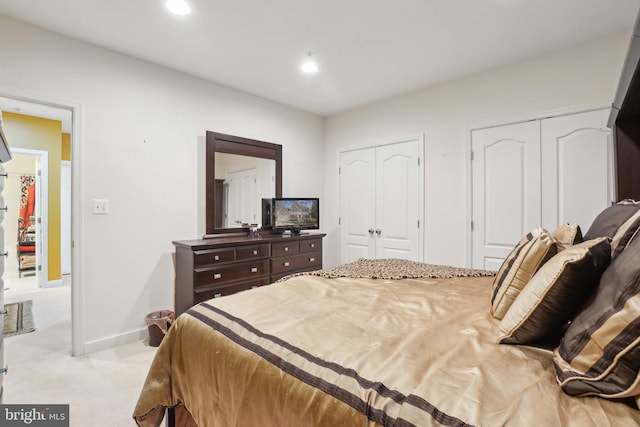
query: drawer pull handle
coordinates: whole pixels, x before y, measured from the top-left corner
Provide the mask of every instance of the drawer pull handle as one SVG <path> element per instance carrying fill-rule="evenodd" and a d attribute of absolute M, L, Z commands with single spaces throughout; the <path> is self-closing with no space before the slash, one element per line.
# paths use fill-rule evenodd
<path fill-rule="evenodd" d="M 253 285 L 252 287 L 251 285 L 251 289 L 255 289 L 259 287 L 257 285 Z"/>
<path fill-rule="evenodd" d="M 285 247 L 283 248 L 284 252 L 288 252 L 289 250 L 289 248 L 287 247 Z"/>
<path fill-rule="evenodd" d="M 215 255 L 214 257 L 214 261 L 219 261 L 220 257 L 219 259 L 219 255 Z"/>
<path fill-rule="evenodd" d="M 309 262 L 314 262 L 315 260 L 314 256 L 313 258 L 312 256 L 309 260 Z"/>
<path fill-rule="evenodd" d="M 218 280 L 216 279 L 221 279 L 222 276 L 221 273 L 216 273 L 213 275 L 213 279 Z"/>
<path fill-rule="evenodd" d="M 256 267 L 252 267 L 250 271 L 253 273 L 256 273 L 258 270 L 258 268 Z"/>
<path fill-rule="evenodd" d="M 257 250 L 253 250 L 253 255 L 258 255 L 258 251 Z"/>
<path fill-rule="evenodd" d="M 222 294 L 220 293 L 216 293 L 215 295 L 214 293 L 214 298 L 218 298 L 222 297 Z"/>
<path fill-rule="evenodd" d="M 315 248 L 315 243 L 311 243 L 310 246 L 311 248 Z"/>
<path fill-rule="evenodd" d="M 0 368 L 0 374 L 4 373 L 6 376 L 8 372 L 8 366 L 7 364 L 4 368 Z"/>
<path fill-rule="evenodd" d="M 283 265 L 285 267 L 289 267 L 290 263 L 288 262 L 284 262 Z"/>

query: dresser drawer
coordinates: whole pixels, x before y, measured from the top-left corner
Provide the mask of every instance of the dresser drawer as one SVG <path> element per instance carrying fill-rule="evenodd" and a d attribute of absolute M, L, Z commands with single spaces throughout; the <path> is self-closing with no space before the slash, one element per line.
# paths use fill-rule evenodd
<path fill-rule="evenodd" d="M 194 299 L 193 303 L 194 305 L 203 301 L 232 294 L 265 285 L 269 285 L 270 281 L 268 277 L 263 277 L 256 280 L 245 281 L 238 283 L 234 283 L 218 286 L 212 288 L 197 290 L 194 293 Z"/>
<path fill-rule="evenodd" d="M 300 252 L 300 245 L 298 241 L 288 241 L 286 242 L 280 242 L 272 244 L 272 252 L 271 256 L 276 257 L 288 255 L 297 254 Z"/>
<path fill-rule="evenodd" d="M 308 271 L 312 267 L 322 268 L 322 252 L 310 252 L 312 253 L 300 254 L 287 257 L 283 257 L 271 260 L 271 273 L 274 274 L 290 272 L 304 269 Z"/>
<path fill-rule="evenodd" d="M 218 267 L 200 268 L 194 269 L 194 287 L 196 288 L 211 285 L 222 284 L 261 276 L 269 274 L 269 259 L 258 260 L 232 264 Z"/>
<path fill-rule="evenodd" d="M 214 249 L 200 250 L 194 251 L 194 265 L 195 267 L 214 264 L 217 264 L 235 261 L 235 248 L 227 248 L 225 249 Z"/>
<path fill-rule="evenodd" d="M 265 258 L 269 257 L 270 253 L 269 248 L 269 244 L 259 244 L 261 245 L 237 247 L 236 252 L 236 260 L 238 261 L 249 260 L 254 259 Z"/>
<path fill-rule="evenodd" d="M 320 238 L 316 238 L 318 239 L 314 239 L 304 240 L 299 242 L 300 248 L 300 253 L 315 252 L 322 251 L 322 239 Z"/>

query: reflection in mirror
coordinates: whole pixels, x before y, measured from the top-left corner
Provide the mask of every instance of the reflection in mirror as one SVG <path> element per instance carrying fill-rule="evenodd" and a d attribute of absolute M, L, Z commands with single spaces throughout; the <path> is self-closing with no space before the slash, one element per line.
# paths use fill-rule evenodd
<path fill-rule="evenodd" d="M 222 191 L 222 228 L 229 228 L 246 227 L 250 224 L 261 224 L 262 219 L 261 212 L 261 200 L 265 198 L 270 199 L 275 197 L 275 184 L 276 164 L 275 160 L 225 153 L 215 153 L 215 179 L 217 183 L 216 191 Z"/>
<path fill-rule="evenodd" d="M 215 132 L 206 131 L 206 230 L 204 238 L 220 237 L 225 234 L 249 232 L 249 227 L 242 224 L 260 224 L 262 220 L 262 199 L 269 199 L 282 196 L 282 145 Z M 232 187 L 250 187 L 248 191 L 243 190 L 235 191 Z M 255 173 L 254 190 L 249 185 Z"/>

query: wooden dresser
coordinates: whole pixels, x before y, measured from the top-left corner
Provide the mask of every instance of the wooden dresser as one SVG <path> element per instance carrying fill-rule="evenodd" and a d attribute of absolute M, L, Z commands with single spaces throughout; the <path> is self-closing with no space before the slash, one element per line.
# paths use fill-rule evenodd
<path fill-rule="evenodd" d="M 275 234 L 252 238 L 244 236 L 217 237 L 209 239 L 178 241 L 173 242 L 176 249 L 175 312 L 179 315 L 195 304 L 213 298 L 228 295 L 256 287 L 270 284 L 287 275 L 298 272 L 317 270 L 322 268 L 322 240 L 325 234 L 305 234 L 298 236 L 284 236 Z"/>

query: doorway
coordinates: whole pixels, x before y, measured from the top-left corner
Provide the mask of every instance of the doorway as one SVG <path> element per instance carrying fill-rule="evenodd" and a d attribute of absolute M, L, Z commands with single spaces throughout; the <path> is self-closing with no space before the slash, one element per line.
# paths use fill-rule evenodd
<path fill-rule="evenodd" d="M 48 170 L 47 166 L 48 155 L 46 151 L 12 148 L 12 161 L 6 163 L 5 168 L 8 175 L 4 191 L 5 202 L 7 209 L 4 224 L 5 228 L 4 243 L 10 255 L 7 259 L 4 277 L 6 290 L 14 291 L 45 287 L 49 284 L 47 279 L 48 267 L 48 234 L 47 230 L 48 218 L 47 206 L 48 198 Z"/>
<path fill-rule="evenodd" d="M 79 105 L 71 102 L 34 97 L 26 98 L 19 92 L 4 88 L 0 93 L 0 105 L 4 111 L 48 119 L 59 120 L 63 122 L 63 132 L 72 135 L 81 135 L 80 120 L 73 120 L 81 116 L 81 109 Z M 67 297 L 62 299 L 69 302 L 71 306 L 66 308 L 68 322 L 71 326 L 70 335 L 71 340 L 70 349 L 73 356 L 79 356 L 84 354 L 81 308 L 76 302 L 81 300 L 81 289 L 76 285 L 78 276 L 67 274 L 63 275 L 61 280 L 47 281 L 47 274 L 42 270 L 42 276 L 49 285 L 54 285 L 58 295 L 60 289 L 67 288 Z M 81 228 L 76 222 L 80 222 L 81 217 L 77 217 L 72 224 L 70 217 L 72 212 L 77 212 L 80 201 L 70 196 L 69 190 L 65 199 L 73 205 L 66 207 L 68 225 L 65 229 L 70 233 L 72 228 L 77 239 Z M 75 258 L 80 256 L 75 253 L 67 256 L 67 264 L 72 272 L 81 275 L 81 270 Z M 67 158 L 80 159 L 78 144 L 81 139 L 75 137 Z M 73 165 L 73 180 L 70 173 L 66 173 L 67 178 L 70 183 L 69 187 L 74 187 L 77 193 L 79 184 L 74 181 L 78 175 L 77 165 Z M 69 251 L 73 244 L 69 234 L 66 239 L 62 239 L 60 243 L 64 245 L 66 240 Z M 61 191 L 64 192 L 64 176 L 61 176 Z M 61 219 L 61 230 L 65 228 L 65 220 Z M 61 204 L 64 197 L 61 193 Z M 47 202 L 41 204 L 47 207 Z M 13 146 L 12 152 L 16 151 Z M 66 129 L 64 123 L 68 125 Z M 8 145 L 12 145 L 11 140 Z"/>

